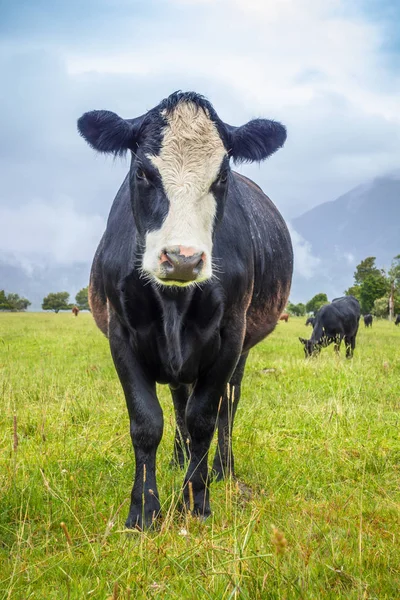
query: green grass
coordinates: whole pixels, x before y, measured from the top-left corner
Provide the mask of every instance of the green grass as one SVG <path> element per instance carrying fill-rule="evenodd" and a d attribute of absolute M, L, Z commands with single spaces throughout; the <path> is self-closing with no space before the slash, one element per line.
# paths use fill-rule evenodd
<path fill-rule="evenodd" d="M 250 498 L 233 482 L 211 484 L 212 517 L 203 524 L 176 511 L 183 474 L 169 467 L 172 450 L 174 420 L 168 389 L 159 387 L 165 418 L 165 431 L 158 455 L 158 477 L 164 520 L 159 531 L 128 534 L 124 531 L 133 472 L 133 459 L 125 401 L 110 358 L 107 340 L 97 331 L 90 315 L 50 314 L 1 314 L 0 323 L 0 599 L 167 598 L 180 599 L 216 598 L 221 599 L 400 599 L 400 329 L 387 322 L 374 323 L 372 330 L 361 329 L 353 361 L 335 357 L 332 346 L 318 358 L 306 361 L 298 337 L 311 334 L 301 318 L 279 324 L 275 332 L 250 355 L 234 431 L 237 476 L 252 489 Z M 19 441 L 15 448 L 14 422 Z"/>

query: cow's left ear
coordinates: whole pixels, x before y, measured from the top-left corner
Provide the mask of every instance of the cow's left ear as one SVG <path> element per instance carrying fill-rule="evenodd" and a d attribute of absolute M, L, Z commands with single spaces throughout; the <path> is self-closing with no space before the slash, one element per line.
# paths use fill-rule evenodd
<path fill-rule="evenodd" d="M 255 119 L 242 126 L 237 127 L 226 125 L 230 138 L 230 154 L 236 163 L 243 162 L 259 162 L 265 159 L 284 145 L 287 136 L 286 129 L 281 123 L 270 120 L 262 119 Z"/>
<path fill-rule="evenodd" d="M 122 155 L 129 149 L 134 150 L 137 146 L 138 135 L 143 118 L 141 116 L 136 119 L 127 120 L 110 111 L 100 110 L 96 110 L 84 114 L 78 121 L 78 130 L 80 134 L 92 148 L 100 152 L 114 154 L 115 156 Z"/>

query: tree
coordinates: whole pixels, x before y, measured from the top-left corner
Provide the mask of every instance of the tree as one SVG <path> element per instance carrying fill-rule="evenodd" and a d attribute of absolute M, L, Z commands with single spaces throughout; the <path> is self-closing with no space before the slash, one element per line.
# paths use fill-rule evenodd
<path fill-rule="evenodd" d="M 372 275 L 376 276 L 383 275 L 383 271 L 378 269 L 375 264 L 376 257 L 368 257 L 363 260 L 357 265 L 356 270 L 354 274 L 354 280 L 356 285 L 360 286 L 365 282 L 366 278 Z"/>
<path fill-rule="evenodd" d="M 375 262 L 376 258 L 371 256 L 363 260 L 358 264 L 354 273 L 354 285 L 344 292 L 347 295 L 353 295 L 359 300 L 362 313 L 366 314 L 371 312 L 374 308 L 374 304 L 375 300 L 379 299 L 389 293 L 389 285 L 384 271 L 376 267 Z"/>
<path fill-rule="evenodd" d="M 304 304 L 302 303 L 298 303 L 297 305 L 290 302 L 289 302 L 287 306 L 287 311 L 291 314 L 297 316 L 304 316 L 306 313 L 306 308 Z"/>
<path fill-rule="evenodd" d="M 16 312 L 25 310 L 31 305 L 30 301 L 25 298 L 21 298 L 18 294 L 12 293 L 6 295 L 4 290 L 0 290 L 0 310 Z"/>
<path fill-rule="evenodd" d="M 75 299 L 76 304 L 80 310 L 90 310 L 88 299 L 88 286 L 84 288 L 83 288 L 76 294 Z"/>
<path fill-rule="evenodd" d="M 8 302 L 7 297 L 4 290 L 0 290 L 0 310 L 10 310 L 10 307 Z"/>
<path fill-rule="evenodd" d="M 396 290 L 400 292 L 400 254 L 395 256 L 388 274 L 389 283 L 390 287 L 389 300 L 389 320 L 393 320 L 394 315 L 396 311 L 395 302 L 395 296 Z"/>
<path fill-rule="evenodd" d="M 31 304 L 31 302 L 25 298 L 24 297 L 20 298 L 18 294 L 12 293 L 13 294 L 8 294 L 7 299 L 8 302 L 10 306 L 10 310 L 15 312 L 22 311 L 26 310 Z"/>
<path fill-rule="evenodd" d="M 51 310 L 57 313 L 61 310 L 69 310 L 69 292 L 59 292 L 57 293 L 51 293 L 43 299 L 42 308 L 44 310 Z"/>
<path fill-rule="evenodd" d="M 374 303 L 373 312 L 377 317 L 385 318 L 388 316 L 389 308 L 388 300 L 387 296 L 382 298 L 376 299 Z"/>
<path fill-rule="evenodd" d="M 370 313 L 374 306 L 375 300 L 381 298 L 387 294 L 388 294 L 388 282 L 382 273 L 378 271 L 378 273 L 368 275 L 363 282 L 361 288 L 359 302 L 360 300 L 361 312 L 364 314 Z"/>
<path fill-rule="evenodd" d="M 361 286 L 359 285 L 354 285 L 344 291 L 345 295 L 350 295 L 354 296 L 357 300 L 360 300 Z"/>
<path fill-rule="evenodd" d="M 306 310 L 308 313 L 313 312 L 314 316 L 323 305 L 328 304 L 328 299 L 326 294 L 324 293 L 319 293 L 314 296 L 306 305 Z"/>

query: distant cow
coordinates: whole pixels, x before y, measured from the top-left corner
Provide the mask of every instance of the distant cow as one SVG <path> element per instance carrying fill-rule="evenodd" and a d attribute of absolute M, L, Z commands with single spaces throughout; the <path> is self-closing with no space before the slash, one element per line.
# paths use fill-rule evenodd
<path fill-rule="evenodd" d="M 289 314 L 287 313 L 282 313 L 279 319 L 281 321 L 283 321 L 288 322 L 289 316 Z"/>
<path fill-rule="evenodd" d="M 355 349 L 356 337 L 358 331 L 360 315 L 360 306 L 358 300 L 352 296 L 344 296 L 346 297 L 336 299 L 330 304 L 323 306 L 318 312 L 312 334 L 310 340 L 299 338 L 303 345 L 306 357 L 318 352 L 323 348 L 334 342 L 336 351 L 339 352 L 341 341 L 344 340 L 346 347 L 346 357 L 351 358 Z"/>
<path fill-rule="evenodd" d="M 395 323 L 396 326 L 400 324 L 400 314 L 398 314 L 396 318 Z"/>
<path fill-rule="evenodd" d="M 364 321 L 365 327 L 372 327 L 373 317 L 373 315 L 371 314 L 368 314 L 364 315 Z"/>
<path fill-rule="evenodd" d="M 307 319 L 305 324 L 306 326 L 311 325 L 313 327 L 314 327 L 316 319 L 316 317 L 310 317 L 308 318 Z"/>
<path fill-rule="evenodd" d="M 80 133 L 94 150 L 118 156 L 128 152 L 131 158 L 130 170 L 114 200 L 105 231 L 94 258 L 89 285 L 89 301 L 95 321 L 108 338 L 113 359 L 126 399 L 136 466 L 127 527 L 149 526 L 161 513 L 156 478 L 156 453 L 163 434 L 163 413 L 157 397 L 157 383 L 170 385 L 176 419 L 175 460 L 181 467 L 189 460 L 184 484 L 184 505 L 195 514 L 206 517 L 210 514 L 208 454 L 215 428 L 218 422 L 218 443 L 213 467 L 218 479 L 233 474 L 232 429 L 246 361 L 250 349 L 272 332 L 288 299 L 293 267 L 293 254 L 288 228 L 275 206 L 251 180 L 231 170 L 229 160 L 257 162 L 265 159 L 283 145 L 286 137 L 285 127 L 276 122 L 260 118 L 238 127 L 224 123 L 207 100 L 195 93 L 178 93 L 172 95 L 143 115 L 132 119 L 124 119 L 109 111 L 93 111 L 82 116 L 77 123 Z"/>
<path fill-rule="evenodd" d="M 75 317 L 77 317 L 80 311 L 80 309 L 76 306 L 75 305 L 72 309 L 72 312 Z"/>

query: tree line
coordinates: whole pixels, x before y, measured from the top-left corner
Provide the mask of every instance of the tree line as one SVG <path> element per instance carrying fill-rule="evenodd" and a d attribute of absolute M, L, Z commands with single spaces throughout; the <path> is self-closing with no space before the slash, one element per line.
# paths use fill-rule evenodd
<path fill-rule="evenodd" d="M 88 286 L 80 290 L 76 295 L 74 304 L 70 304 L 70 294 L 67 292 L 57 292 L 48 294 L 43 300 L 42 305 L 41 304 L 43 310 L 49 310 L 57 313 L 61 310 L 71 310 L 73 306 L 77 306 L 81 310 L 90 310 L 88 299 Z M 31 302 L 25 298 L 21 298 L 18 294 L 12 293 L 6 294 L 4 290 L 0 290 L 0 311 L 18 312 L 25 311 L 31 304 Z"/>
<path fill-rule="evenodd" d="M 354 284 L 344 291 L 344 295 L 352 295 L 356 297 L 360 303 L 361 311 L 364 314 L 372 313 L 378 317 L 388 317 L 393 320 L 394 315 L 400 313 L 400 254 L 394 257 L 390 269 L 386 270 L 378 267 L 375 265 L 376 257 L 367 257 L 358 264 L 354 273 Z M 315 315 L 322 306 L 328 303 L 328 296 L 324 293 L 319 293 L 305 304 L 303 303 L 294 304 L 289 302 L 287 306 L 287 311 L 296 316 L 304 316 L 311 313 Z"/>
<path fill-rule="evenodd" d="M 57 292 L 48 294 L 43 300 L 42 305 L 42 310 L 49 310 L 57 313 L 61 310 L 71 310 L 75 305 L 81 310 L 90 310 L 88 299 L 88 287 L 84 287 L 75 295 L 75 304 L 70 304 L 70 294 L 67 292 Z"/>

